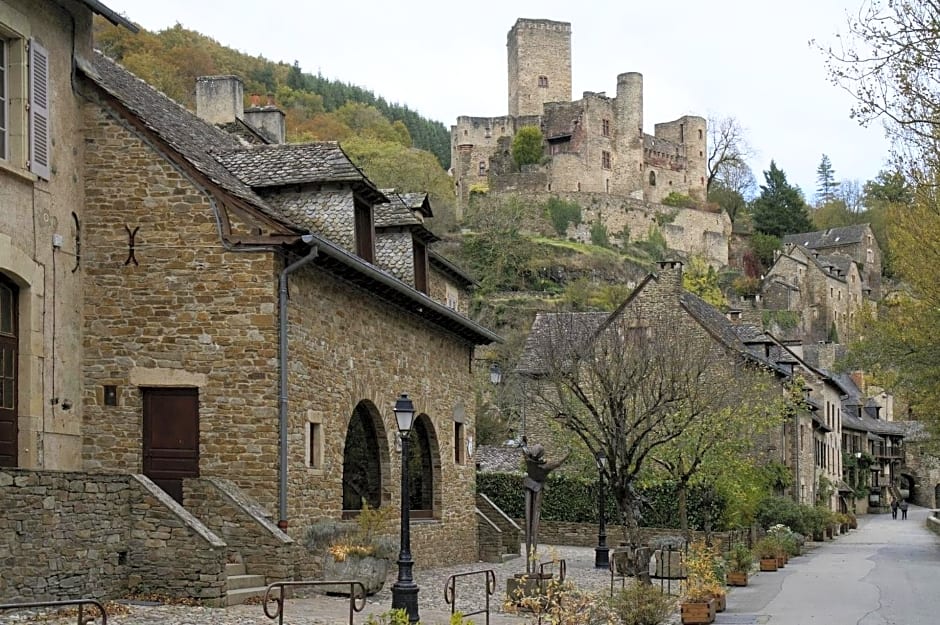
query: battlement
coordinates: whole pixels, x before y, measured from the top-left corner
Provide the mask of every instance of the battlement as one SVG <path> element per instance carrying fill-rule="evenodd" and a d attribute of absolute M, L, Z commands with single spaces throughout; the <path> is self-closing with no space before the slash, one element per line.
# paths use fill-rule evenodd
<path fill-rule="evenodd" d="M 519 29 L 525 29 L 540 30 L 571 33 L 571 24 L 568 22 L 561 22 L 543 19 L 536 19 L 518 18 L 511 30 L 509 36 L 512 37 L 512 31 Z"/>

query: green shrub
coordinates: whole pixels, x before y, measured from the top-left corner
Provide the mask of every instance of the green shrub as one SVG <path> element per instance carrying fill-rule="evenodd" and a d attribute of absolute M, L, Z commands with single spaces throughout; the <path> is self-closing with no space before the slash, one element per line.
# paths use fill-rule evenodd
<path fill-rule="evenodd" d="M 593 223 L 590 229 L 591 243 L 601 247 L 609 247 L 609 239 L 607 229 L 605 224 L 599 221 Z"/>
<path fill-rule="evenodd" d="M 526 165 L 539 163 L 542 159 L 543 153 L 543 135 L 540 129 L 536 126 L 524 126 L 518 131 L 513 139 L 511 150 L 514 161 L 519 168 Z"/>
<path fill-rule="evenodd" d="M 610 599 L 611 608 L 623 625 L 659 625 L 667 621 L 675 610 L 676 604 L 676 598 L 663 592 L 659 586 L 635 582 L 629 585 Z"/>
<path fill-rule="evenodd" d="M 581 223 L 582 215 L 582 211 L 580 205 L 575 202 L 568 202 L 556 197 L 551 197 L 546 204 L 546 211 L 551 222 L 557 234 L 562 237 L 565 235 L 570 224 L 577 226 Z"/>
<path fill-rule="evenodd" d="M 685 208 L 695 208 L 699 207 L 699 203 L 691 197 L 687 195 L 674 191 L 672 191 L 663 199 L 661 203 L 667 206 Z"/>

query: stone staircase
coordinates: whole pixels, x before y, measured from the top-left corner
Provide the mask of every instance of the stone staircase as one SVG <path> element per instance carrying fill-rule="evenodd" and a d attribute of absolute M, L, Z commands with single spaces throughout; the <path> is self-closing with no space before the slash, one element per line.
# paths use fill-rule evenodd
<path fill-rule="evenodd" d="M 229 606 L 241 604 L 254 597 L 263 598 L 267 587 L 264 576 L 248 574 L 243 562 L 225 564 L 225 569 L 227 580 L 227 591 L 224 605 Z"/>

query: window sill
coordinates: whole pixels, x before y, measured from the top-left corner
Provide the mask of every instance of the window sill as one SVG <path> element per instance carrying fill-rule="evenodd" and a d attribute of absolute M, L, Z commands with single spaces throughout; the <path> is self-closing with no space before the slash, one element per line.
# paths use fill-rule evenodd
<path fill-rule="evenodd" d="M 25 169 L 14 166 L 7 161 L 0 160 L 0 172 L 4 172 L 19 178 L 27 182 L 34 183 L 40 179 L 37 176 Z"/>

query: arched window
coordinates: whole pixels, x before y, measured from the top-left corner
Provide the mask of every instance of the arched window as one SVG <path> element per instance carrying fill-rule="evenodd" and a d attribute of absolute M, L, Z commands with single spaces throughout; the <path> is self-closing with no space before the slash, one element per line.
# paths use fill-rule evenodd
<path fill-rule="evenodd" d="M 342 486 L 343 490 L 343 513 L 361 510 L 366 502 L 371 508 L 378 508 L 387 498 L 383 484 L 386 478 L 389 459 L 388 449 L 384 442 L 386 438 L 385 431 L 377 412 L 371 403 L 363 401 L 357 405 L 349 422 L 344 445 Z"/>
<path fill-rule="evenodd" d="M 650 171 L 649 174 L 649 185 L 652 186 L 656 186 L 656 176 L 655 171 Z"/>
<path fill-rule="evenodd" d="M 410 437 L 408 466 L 409 472 L 409 497 L 411 513 L 414 518 L 433 518 L 440 507 L 439 481 L 440 469 L 439 446 L 430 420 L 426 414 L 417 416 Z"/>
<path fill-rule="evenodd" d="M 17 302 L 17 286 L 0 273 L 0 467 L 16 467 L 18 459 L 18 423 L 16 394 L 17 382 L 17 349 L 18 345 Z"/>
<path fill-rule="evenodd" d="M 548 83 L 548 77 L 544 75 L 540 75 L 538 78 L 538 86 L 541 88 L 546 88 L 549 86 Z"/>

